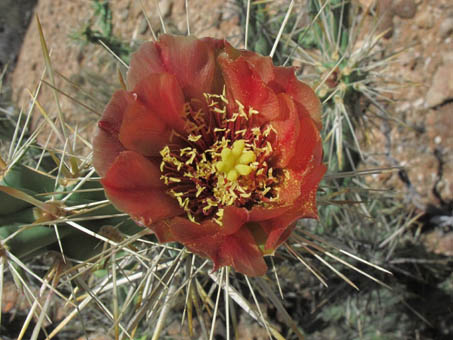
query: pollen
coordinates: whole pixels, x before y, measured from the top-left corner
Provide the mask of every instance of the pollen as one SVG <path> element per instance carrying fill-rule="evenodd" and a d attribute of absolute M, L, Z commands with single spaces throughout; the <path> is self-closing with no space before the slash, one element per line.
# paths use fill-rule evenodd
<path fill-rule="evenodd" d="M 229 181 L 235 181 L 241 176 L 247 176 L 253 171 L 253 167 L 250 164 L 256 160 L 256 156 L 254 152 L 250 150 L 246 150 L 246 141 L 242 139 L 234 141 L 232 148 L 224 147 L 221 152 L 221 160 L 216 163 L 216 169 L 220 172 L 224 173 Z"/>

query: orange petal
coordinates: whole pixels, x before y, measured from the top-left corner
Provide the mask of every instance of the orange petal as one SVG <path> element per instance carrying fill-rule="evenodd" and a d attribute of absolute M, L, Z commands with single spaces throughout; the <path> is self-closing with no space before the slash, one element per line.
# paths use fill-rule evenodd
<path fill-rule="evenodd" d="M 206 221 L 200 224 L 193 223 L 186 218 L 176 217 L 169 222 L 169 228 L 171 235 L 173 235 L 175 240 L 183 244 L 190 251 L 203 257 L 209 258 L 214 262 L 216 262 L 218 258 L 218 253 L 219 247 L 224 237 L 220 232 L 220 226 L 212 221 Z"/>
<path fill-rule="evenodd" d="M 280 186 L 279 197 L 279 202 L 282 204 L 289 204 L 294 205 L 296 200 L 301 196 L 303 187 L 302 187 L 304 175 L 309 170 L 303 171 L 296 171 L 293 169 L 286 169 L 287 173 L 283 182 Z"/>
<path fill-rule="evenodd" d="M 264 247 L 266 252 L 273 252 L 283 243 L 287 240 L 293 231 L 296 226 L 296 223 L 287 222 L 290 220 L 296 220 L 299 218 L 295 217 L 290 219 L 285 220 L 279 219 L 277 223 L 288 223 L 283 229 L 280 224 L 279 227 L 273 224 L 271 231 L 268 236 L 266 243 Z"/>
<path fill-rule="evenodd" d="M 236 233 L 225 238 L 220 246 L 218 258 L 217 262 L 215 262 L 215 269 L 221 266 L 232 266 L 236 271 L 249 276 L 261 276 L 265 274 L 267 270 L 267 266 L 252 234 L 245 227 Z"/>
<path fill-rule="evenodd" d="M 155 115 L 168 126 L 179 132 L 183 132 L 185 123 L 184 118 L 184 96 L 182 91 L 175 76 L 168 73 L 161 73 L 159 74 L 152 74 L 142 79 L 136 86 L 133 92 L 137 94 L 140 101 Z"/>
<path fill-rule="evenodd" d="M 203 99 L 203 93 L 212 93 L 215 71 L 215 54 L 212 42 L 206 42 L 191 36 L 178 36 L 163 34 L 160 38 L 156 45 L 159 51 L 162 62 L 165 66 L 166 71 L 175 75 L 182 89 L 186 99 L 194 98 Z"/>
<path fill-rule="evenodd" d="M 140 47 L 138 51 L 132 54 L 130 65 L 127 75 L 128 88 L 131 89 L 135 88 L 136 84 L 151 74 L 166 72 L 164 65 L 162 63 L 159 51 L 154 42 L 146 42 Z"/>
<path fill-rule="evenodd" d="M 157 237 L 159 242 L 162 243 L 173 242 L 177 241 L 176 238 L 172 232 L 171 227 L 171 219 L 163 219 L 149 226 L 150 229 L 154 232 Z"/>
<path fill-rule="evenodd" d="M 231 206 L 225 208 L 222 220 L 223 224 L 221 227 L 216 223 L 210 220 L 205 221 L 200 224 L 193 223 L 186 219 L 175 219 L 171 227 L 173 231 L 172 231 L 178 241 L 185 244 L 199 243 L 198 239 L 209 236 L 209 237 L 222 238 L 227 235 L 230 235 L 235 233 L 243 227 L 248 221 L 249 216 L 248 211 L 244 208 L 240 208 Z"/>
<path fill-rule="evenodd" d="M 236 233 L 244 224 L 248 222 L 249 218 L 249 213 L 245 208 L 241 208 L 231 206 L 224 208 L 224 211 L 222 221 L 223 225 L 220 232 L 224 235 L 230 235 Z"/>
<path fill-rule="evenodd" d="M 294 223 L 299 219 L 304 217 L 302 212 L 299 211 L 297 206 L 296 208 L 294 205 L 292 209 L 279 216 L 275 218 L 264 221 L 259 222 L 260 227 L 264 230 L 267 235 L 267 239 L 265 245 L 265 252 L 272 252 L 276 250 L 276 248 L 288 238 L 294 228 Z"/>
<path fill-rule="evenodd" d="M 196 224 L 185 218 L 176 217 L 167 223 L 168 227 L 164 226 L 159 226 L 159 233 L 163 234 L 163 238 L 170 238 L 183 244 L 188 249 L 194 253 L 204 257 L 210 258 L 214 263 L 214 271 L 221 266 L 232 266 L 237 271 L 250 276 L 262 275 L 266 272 L 267 268 L 260 251 L 253 236 L 247 229 L 243 227 L 248 219 L 248 214 L 246 209 L 231 207 L 225 208 L 223 221 L 224 225 L 220 226 L 212 221 L 206 221 L 200 224 Z M 163 221 L 158 224 L 164 224 L 168 221 Z"/>
<path fill-rule="evenodd" d="M 299 219 L 304 218 L 317 218 L 316 197 L 317 188 L 327 168 L 323 164 L 319 164 L 307 170 L 301 179 L 295 180 L 289 185 L 287 190 L 293 189 L 293 196 L 297 196 L 297 199 L 291 198 L 294 201 L 291 209 L 274 218 L 260 222 L 260 226 L 269 234 L 265 247 L 266 250 L 274 250 L 289 237 L 292 230 L 292 224 Z M 281 193 L 281 201 L 288 200 L 287 196 L 291 195 L 282 188 Z M 294 177 L 294 173 L 289 176 Z"/>
<path fill-rule="evenodd" d="M 137 100 L 130 103 L 125 112 L 123 121 L 119 133 L 119 139 L 125 148 L 137 152 L 146 156 L 158 156 L 163 147 L 168 144 L 170 138 L 171 132 L 170 128 L 152 111 Z"/>
<path fill-rule="evenodd" d="M 295 101 L 303 105 L 315 122 L 318 129 L 322 129 L 321 114 L 321 104 L 319 99 L 316 95 L 311 87 L 303 82 L 302 82 L 296 78 L 293 67 L 275 67 L 274 69 L 275 79 L 269 84 L 277 93 L 284 92 L 291 96 Z"/>
<path fill-rule="evenodd" d="M 160 179 L 161 174 L 158 166 L 157 166 L 144 156 L 132 151 L 124 151 L 119 154 L 103 181 L 107 185 L 120 189 L 149 188 L 166 188 L 165 184 Z"/>
<path fill-rule="evenodd" d="M 266 84 L 270 82 L 275 78 L 274 71 L 277 68 L 273 64 L 272 59 L 266 55 L 266 57 L 253 52 L 247 51 L 241 51 L 241 55 L 242 55 L 249 65 L 251 69 L 253 69 L 255 73 L 259 75 L 260 79 Z"/>
<path fill-rule="evenodd" d="M 264 208 L 260 206 L 255 206 L 250 210 L 249 215 L 249 221 L 254 222 L 258 222 L 278 217 L 286 212 L 292 208 L 289 206 L 284 206 L 272 208 Z"/>
<path fill-rule="evenodd" d="M 301 127 L 300 128 L 299 117 L 295 103 L 289 96 L 281 92 L 278 96 L 280 107 L 280 111 L 281 113 L 280 118 L 285 118 L 283 119 L 275 120 L 271 122 L 272 127 L 276 130 L 276 140 L 273 146 L 278 154 L 276 166 L 284 169 L 296 153 L 296 143 L 298 139 Z"/>
<path fill-rule="evenodd" d="M 125 150 L 123 146 L 119 141 L 118 136 L 110 134 L 97 127 L 93 141 L 93 165 L 97 172 L 103 178 L 119 153 Z"/>
<path fill-rule="evenodd" d="M 310 162 L 321 163 L 322 153 L 322 143 L 320 134 L 315 122 L 305 110 L 303 106 L 296 102 L 297 108 L 298 106 L 300 131 L 295 147 L 297 151 L 294 155 L 287 167 L 297 170 L 303 170 L 307 168 Z"/>
<path fill-rule="evenodd" d="M 260 124 L 279 117 L 279 103 L 274 91 L 267 87 L 257 72 L 253 70 L 247 62 L 245 57 L 241 56 L 234 60 L 230 59 L 225 52 L 218 57 L 218 61 L 222 70 L 227 90 L 228 99 L 230 100 L 231 112 L 237 112 L 236 100 L 245 106 L 247 111 L 249 106 L 261 113 L 257 117 Z"/>
<path fill-rule="evenodd" d="M 312 188 L 317 187 L 325 172 L 326 168 L 322 163 L 313 161 L 304 171 L 291 169 L 287 169 L 288 175 L 281 185 L 279 193 L 279 200 L 281 204 L 289 204 L 298 205 L 303 214 L 308 218 L 312 218 L 316 217 L 316 190 Z M 307 194 L 310 193 L 314 190 L 313 194 L 309 200 Z"/>
<path fill-rule="evenodd" d="M 104 176 L 119 152 L 123 151 L 124 149 L 118 139 L 118 135 L 125 110 L 131 97 L 129 93 L 125 91 L 118 91 L 113 94 L 111 99 L 107 105 L 102 117 L 98 124 L 93 141 L 93 165 L 100 176 Z"/>
<path fill-rule="evenodd" d="M 239 51 L 235 49 L 225 40 L 216 39 L 208 37 L 200 39 L 205 43 L 214 51 L 214 60 L 216 61 L 219 54 L 223 52 L 227 49 Z M 224 86 L 224 81 L 222 73 L 219 64 L 215 61 L 215 68 L 212 86 L 211 93 L 219 94 L 223 92 Z"/>
<path fill-rule="evenodd" d="M 159 168 L 146 158 L 136 152 L 130 151 L 124 151 L 119 154 L 108 171 L 105 177 L 101 182 L 105 189 L 106 194 L 113 204 L 120 210 L 126 212 L 145 225 L 149 225 L 161 219 L 178 215 L 182 212 L 176 201 L 164 192 L 166 188 L 160 179 L 160 172 Z"/>
<path fill-rule="evenodd" d="M 327 168 L 324 164 L 318 163 L 313 166 L 305 175 L 303 179 L 302 186 L 302 194 L 299 198 L 296 204 L 301 214 L 301 218 L 317 218 L 316 197 L 317 190 L 320 182 L 326 172 Z"/>

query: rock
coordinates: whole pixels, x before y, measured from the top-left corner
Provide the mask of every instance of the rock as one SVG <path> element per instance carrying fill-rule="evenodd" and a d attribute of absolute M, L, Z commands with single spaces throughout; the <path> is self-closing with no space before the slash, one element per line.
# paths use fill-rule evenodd
<path fill-rule="evenodd" d="M 452 62 L 453 64 L 453 52 L 445 52 L 442 56 L 442 60 L 444 64 L 445 64 Z"/>
<path fill-rule="evenodd" d="M 450 36 L 453 32 L 453 17 L 448 17 L 440 24 L 439 29 L 439 34 L 441 38 L 441 39 L 445 39 Z"/>
<path fill-rule="evenodd" d="M 427 104 L 431 107 L 439 105 L 450 99 L 453 99 L 453 62 L 448 62 L 437 69 L 433 78 L 432 84 L 426 95 L 426 100 Z"/>
<path fill-rule="evenodd" d="M 401 18 L 406 19 L 410 19 L 414 17 L 416 13 L 416 8 L 417 8 L 415 3 L 414 0 L 395 0 L 392 5 L 393 13 Z"/>
<path fill-rule="evenodd" d="M 148 26 L 148 22 L 145 17 L 146 16 L 142 16 L 141 15 L 139 24 L 138 29 L 139 34 L 143 34 L 142 35 L 146 33 L 149 27 Z"/>
<path fill-rule="evenodd" d="M 166 0 L 163 0 L 159 1 L 159 7 L 161 14 L 163 18 L 169 17 L 171 14 L 173 5 L 173 1 Z"/>
<path fill-rule="evenodd" d="M 17 306 L 17 302 L 19 294 L 19 292 L 13 282 L 9 281 L 7 281 L 4 285 L 3 290 L 3 294 L 1 302 L 1 312 L 4 313 L 8 313 L 12 311 Z"/>
<path fill-rule="evenodd" d="M 444 234 L 440 230 L 436 230 L 429 233 L 423 237 L 423 242 L 426 248 L 433 253 L 442 255 L 447 256 L 453 256 L 453 234 L 452 232 Z"/>
<path fill-rule="evenodd" d="M 128 19 L 129 13 L 129 7 L 126 7 L 122 9 L 119 12 L 119 17 L 122 22 L 126 21 Z"/>
<path fill-rule="evenodd" d="M 362 6 L 365 11 L 366 11 L 373 5 L 375 1 L 373 0 L 358 0 L 359 4 Z"/>
<path fill-rule="evenodd" d="M 387 32 L 384 37 L 388 40 L 393 34 L 394 27 L 393 20 L 393 11 L 391 7 L 391 0 L 382 0 L 377 2 L 377 12 L 379 19 L 379 25 L 378 29 L 380 33 L 385 31 Z"/>
<path fill-rule="evenodd" d="M 393 16 L 391 15 L 384 15 L 381 20 L 379 26 L 379 31 L 382 32 L 386 31 L 386 33 L 384 36 L 385 39 L 388 39 L 392 37 L 394 30 Z"/>
<path fill-rule="evenodd" d="M 429 29 L 433 27 L 434 23 L 434 19 L 432 14 L 428 11 L 424 11 L 418 15 L 417 16 L 415 20 L 418 27 L 426 29 Z"/>
<path fill-rule="evenodd" d="M 10 68 L 15 63 L 15 59 L 20 50 L 23 37 L 27 29 L 29 21 L 32 16 L 34 7 L 37 0 L 31 1 L 0 0 L 0 68 L 2 69 L 4 65 L 8 64 Z"/>
<path fill-rule="evenodd" d="M 96 333 L 88 335 L 88 339 L 86 336 L 83 336 L 77 339 L 78 340 L 112 340 L 113 338 L 104 334 L 100 333 Z"/>

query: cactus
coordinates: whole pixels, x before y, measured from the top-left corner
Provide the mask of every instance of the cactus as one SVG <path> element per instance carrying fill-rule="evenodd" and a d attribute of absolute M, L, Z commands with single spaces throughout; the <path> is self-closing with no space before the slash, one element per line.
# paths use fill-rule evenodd
<path fill-rule="evenodd" d="M 308 26 L 298 27 L 299 8 L 292 0 L 286 8 L 276 8 L 266 2 L 236 1 L 249 48 L 272 56 L 275 63 L 286 66 L 294 59 L 312 66 L 300 71 L 299 75 L 314 86 L 323 100 L 324 145 L 325 159 L 330 169 L 318 194 L 320 222 L 300 221 L 288 242 L 266 260 L 272 269 L 264 278 L 251 278 L 235 273 L 228 267 L 212 273 L 208 262 L 176 244 L 160 244 L 148 230 L 136 225 L 127 215 L 119 212 L 109 203 L 91 163 L 91 144 L 66 125 L 62 111 L 53 118 L 33 96 L 32 104 L 46 119 L 35 131 L 27 131 L 30 113 L 17 124 L 7 156 L 0 160 L 0 263 L 33 300 L 27 318 L 36 317 L 36 324 L 24 323 L 21 336 L 33 328 L 31 339 L 37 339 L 52 299 L 62 299 L 69 310 L 48 335 L 48 340 L 77 322 L 78 315 L 102 315 L 109 322 L 88 318 L 89 326 L 107 328 L 116 339 L 157 339 L 171 322 L 183 323 L 190 335 L 198 334 L 209 340 L 218 332 L 231 339 L 245 315 L 254 320 L 274 339 L 304 339 L 304 334 L 321 339 L 335 334 L 336 338 L 383 338 L 391 335 L 397 319 L 401 322 L 398 335 L 407 336 L 416 323 L 411 313 L 399 314 L 395 306 L 402 303 L 413 305 L 406 288 L 414 283 L 402 275 L 407 281 L 395 283 L 386 267 L 394 271 L 401 269 L 391 263 L 392 251 L 403 252 L 407 250 L 396 236 L 397 230 L 408 230 L 417 217 L 406 211 L 399 197 L 371 191 L 360 177 L 385 170 L 357 171 L 356 167 L 364 156 L 356 133 L 366 134 L 368 118 L 356 104 L 363 100 L 377 107 L 382 116 L 386 115 L 379 90 L 387 84 L 375 76 L 376 68 L 383 68 L 396 54 L 378 57 L 380 35 L 370 31 L 361 47 L 356 44 L 362 25 L 357 6 L 353 2 L 337 0 L 308 0 L 306 8 L 311 22 Z M 111 13 L 107 2 L 95 1 L 95 17 L 101 18 L 99 31 L 88 26 L 82 31 L 87 43 L 103 41 L 120 60 L 128 61 L 131 51 L 112 35 Z M 41 27 L 38 23 L 48 75 L 46 84 L 54 89 L 56 103 L 61 93 L 54 85 L 54 72 Z M 53 253 L 47 274 L 36 275 L 27 265 L 44 258 Z M 37 136 L 53 131 L 44 147 L 37 142 Z M 327 302 L 327 307 L 308 316 L 308 307 L 321 305 Z M 446 275 L 435 273 L 440 287 L 445 290 Z M 40 287 L 39 296 L 35 296 L 27 285 Z M 360 288 L 365 290 L 357 296 L 353 291 Z M 410 243 L 411 237 L 404 235 L 404 242 Z M 397 287 L 396 292 L 388 291 L 388 286 Z M 385 300 L 385 306 L 378 305 L 381 297 Z M 74 98 L 80 94 L 71 94 L 75 102 L 84 100 Z M 5 275 L 1 270 L 0 289 Z M 384 311 L 394 314 L 381 317 Z M 372 301 L 369 310 L 365 301 Z M 338 333 L 343 326 L 347 331 Z"/>

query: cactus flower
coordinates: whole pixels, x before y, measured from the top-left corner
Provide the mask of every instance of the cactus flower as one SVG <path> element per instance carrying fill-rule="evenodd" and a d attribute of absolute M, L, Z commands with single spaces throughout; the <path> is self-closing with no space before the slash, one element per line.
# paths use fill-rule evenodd
<path fill-rule="evenodd" d="M 263 256 L 272 254 L 289 236 L 299 218 L 317 218 L 316 193 L 318 185 L 326 169 L 322 162 L 322 144 L 320 136 L 320 102 L 310 87 L 296 79 L 293 68 L 273 66 L 271 59 L 249 51 L 236 49 L 224 40 L 166 35 L 162 35 L 158 41 L 145 43 L 132 57 L 127 76 L 128 90 L 116 91 L 107 106 L 99 123 L 93 143 L 93 162 L 109 199 L 118 209 L 127 213 L 139 224 L 150 228 L 161 242 L 179 242 L 192 252 L 212 260 L 216 269 L 222 266 L 231 266 L 237 271 L 250 276 L 263 275 L 267 269 Z"/>

